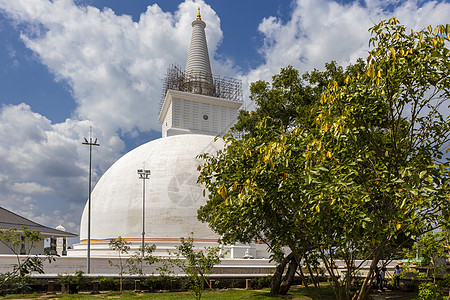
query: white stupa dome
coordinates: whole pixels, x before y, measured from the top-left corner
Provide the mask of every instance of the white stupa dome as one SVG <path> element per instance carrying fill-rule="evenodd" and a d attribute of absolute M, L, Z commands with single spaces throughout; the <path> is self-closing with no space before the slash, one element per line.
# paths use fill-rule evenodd
<path fill-rule="evenodd" d="M 202 162 L 195 157 L 203 153 L 213 153 L 224 146 L 223 139 L 214 140 L 214 136 L 195 134 L 179 135 L 155 140 L 142 145 L 126 154 L 110 167 L 101 178 L 93 190 L 91 197 L 91 240 L 98 241 L 120 237 L 130 241 L 139 241 L 142 237 L 143 180 L 137 175 L 137 169 L 151 169 L 151 174 L 146 182 L 145 201 L 145 232 L 146 242 L 152 243 L 156 241 L 179 241 L 180 237 L 187 237 L 194 233 L 194 238 L 205 241 L 216 241 L 218 237 L 204 224 L 197 220 L 197 211 L 200 206 L 205 204 L 206 200 L 203 196 L 203 189 L 201 185 L 197 184 L 198 172 L 197 168 Z M 80 238 L 82 242 L 87 239 L 87 205 L 82 216 L 80 231 Z"/>

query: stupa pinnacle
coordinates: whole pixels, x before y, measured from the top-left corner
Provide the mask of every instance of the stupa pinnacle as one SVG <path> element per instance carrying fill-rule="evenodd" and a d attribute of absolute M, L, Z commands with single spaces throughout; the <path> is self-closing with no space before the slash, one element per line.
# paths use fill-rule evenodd
<path fill-rule="evenodd" d="M 193 83 L 190 92 L 198 94 L 210 95 L 214 95 L 214 87 L 211 68 L 208 51 L 205 32 L 206 23 L 201 20 L 200 9 L 198 9 L 198 14 L 196 19 L 192 23 L 193 30 L 188 55 L 185 71 L 185 80 L 189 83 Z"/>

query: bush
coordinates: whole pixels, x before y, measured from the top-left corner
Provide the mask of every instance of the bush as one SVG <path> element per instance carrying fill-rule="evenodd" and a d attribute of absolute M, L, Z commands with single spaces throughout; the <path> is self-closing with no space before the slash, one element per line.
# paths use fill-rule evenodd
<path fill-rule="evenodd" d="M 99 288 L 100 290 L 117 291 L 119 290 L 119 280 L 111 277 L 101 277 L 98 279 L 99 283 Z"/>
<path fill-rule="evenodd" d="M 253 289 L 260 289 L 268 287 L 270 287 L 272 278 L 271 276 L 267 276 L 265 277 L 261 277 L 253 278 L 251 281 L 251 285 Z"/>
<path fill-rule="evenodd" d="M 422 300 L 431 300 L 442 299 L 442 292 L 439 287 L 435 284 L 430 282 L 428 282 L 420 284 L 419 289 L 419 298 Z"/>
<path fill-rule="evenodd" d="M 32 291 L 30 286 L 34 280 L 28 276 L 21 277 L 16 274 L 11 272 L 6 272 L 8 273 L 0 274 L 0 294 L 1 296 L 9 294 L 13 294 L 26 293 Z"/>
<path fill-rule="evenodd" d="M 71 294 L 78 293 L 78 292 L 82 286 L 87 284 L 87 283 L 91 281 L 86 277 L 84 276 L 84 272 L 80 270 L 77 270 L 74 275 L 66 274 L 68 275 L 59 275 L 59 282 L 60 282 L 62 286 L 63 292 L 68 292 Z M 70 290 L 65 290 L 64 286 Z"/>
<path fill-rule="evenodd" d="M 174 286 L 171 281 L 178 281 L 177 279 L 172 277 L 166 276 L 148 276 L 150 277 L 146 277 L 142 282 L 141 280 L 141 285 L 142 289 L 152 291 L 160 290 L 173 289 L 177 287 L 179 285 Z"/>
<path fill-rule="evenodd" d="M 438 283 L 440 287 L 445 288 L 450 288 L 450 274 L 446 274 L 442 280 Z"/>

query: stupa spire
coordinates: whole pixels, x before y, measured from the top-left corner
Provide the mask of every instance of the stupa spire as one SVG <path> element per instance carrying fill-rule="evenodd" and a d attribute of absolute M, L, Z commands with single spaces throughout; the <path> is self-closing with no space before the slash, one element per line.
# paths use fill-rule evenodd
<path fill-rule="evenodd" d="M 238 115 L 238 110 L 242 103 L 242 84 L 240 80 L 229 78 L 222 78 L 212 75 L 205 34 L 205 22 L 201 18 L 199 9 L 197 16 L 192 23 L 193 30 L 186 68 L 184 72 L 177 66 L 173 66 L 168 69 L 164 85 L 159 120 L 162 124 L 162 136 L 167 137 L 182 134 L 196 133 L 216 136 L 225 133 L 235 122 Z"/>
<path fill-rule="evenodd" d="M 188 57 L 186 65 L 185 74 L 186 83 L 192 86 L 191 91 L 190 92 L 198 94 L 212 95 L 214 92 L 214 88 L 210 63 L 206 39 L 205 30 L 206 25 L 204 21 L 201 20 L 200 9 L 199 7 L 197 18 L 192 23 L 193 30 L 189 50 Z"/>

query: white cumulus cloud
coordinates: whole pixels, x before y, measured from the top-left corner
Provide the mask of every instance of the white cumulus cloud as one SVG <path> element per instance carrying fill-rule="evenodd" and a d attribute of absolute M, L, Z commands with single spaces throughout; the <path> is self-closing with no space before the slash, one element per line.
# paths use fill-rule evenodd
<path fill-rule="evenodd" d="M 81 143 L 93 122 L 67 119 L 64 123 L 52 124 L 50 120 L 39 114 L 33 112 L 27 104 L 22 103 L 18 105 L 6 105 L 0 108 L 0 201 L 3 207 L 28 216 L 34 216 L 33 220 L 41 219 L 54 224 L 55 218 L 46 218 L 49 208 L 57 208 L 66 213 L 71 211 L 71 206 L 78 209 L 78 219 L 88 193 L 87 180 L 89 157 L 89 149 Z M 102 172 L 118 158 L 124 146 L 123 142 L 116 136 L 106 138 L 100 131 L 95 133 L 103 142 L 103 146 L 92 155 L 97 161 L 98 168 L 93 168 L 93 177 L 95 181 Z"/>
<path fill-rule="evenodd" d="M 43 0 L 0 0 L 0 8 L 4 11 L 16 22 L 28 25 L 27 31 L 22 32 L 21 37 L 27 47 L 31 49 L 42 63 L 47 66 L 57 79 L 68 82 L 78 106 L 75 113 L 75 118 L 93 120 L 106 135 L 111 135 L 119 130 L 123 134 L 135 131 L 161 130 L 158 120 L 159 106 L 163 77 L 170 63 L 186 61 L 191 32 L 191 23 L 198 7 L 202 8 L 202 17 L 208 25 L 207 35 L 210 51 L 214 52 L 222 38 L 219 18 L 211 8 L 202 1 L 187 1 L 180 4 L 178 9 L 175 13 L 164 12 L 155 4 L 147 7 L 147 11 L 141 14 L 138 22 L 134 22 L 129 15 L 117 15 L 109 7 L 101 10 L 91 6 L 79 7 L 71 0 L 59 0 L 55 1 Z"/>
<path fill-rule="evenodd" d="M 54 191 L 53 190 L 52 188 L 47 186 L 42 186 L 41 184 L 34 182 L 15 182 L 11 184 L 7 184 L 7 188 L 12 191 L 14 192 L 26 194 L 47 194 Z"/>
<path fill-rule="evenodd" d="M 358 58 L 366 58 L 369 49 L 368 42 L 370 35 L 368 29 L 384 19 L 388 19 L 394 16 L 404 25 L 415 30 L 419 30 L 431 25 L 445 24 L 449 22 L 450 8 L 450 3 L 443 1 L 420 1 L 416 0 L 400 1 L 381 1 L 377 0 L 355 1 L 344 3 L 327 0 L 296 0 L 290 19 L 285 23 L 281 20 L 273 16 L 262 20 L 258 29 L 264 37 L 264 44 L 259 53 L 265 58 L 265 63 L 255 68 L 243 77 L 246 84 L 262 79 L 270 80 L 272 75 L 279 73 L 281 68 L 291 65 L 298 69 L 303 73 L 315 69 L 323 69 L 326 63 L 334 60 L 340 65 L 346 66 L 351 63 L 355 63 Z"/>

